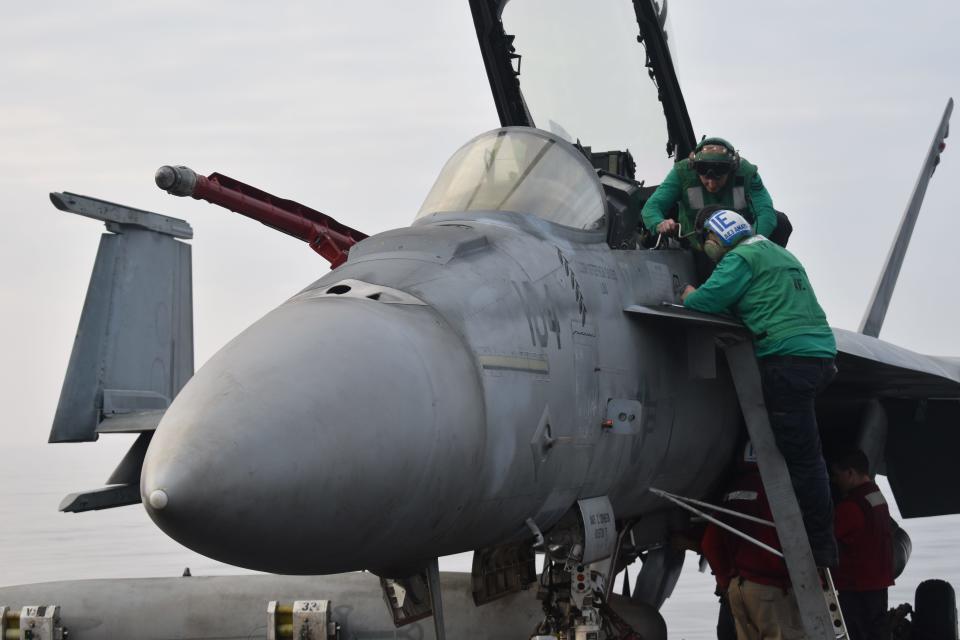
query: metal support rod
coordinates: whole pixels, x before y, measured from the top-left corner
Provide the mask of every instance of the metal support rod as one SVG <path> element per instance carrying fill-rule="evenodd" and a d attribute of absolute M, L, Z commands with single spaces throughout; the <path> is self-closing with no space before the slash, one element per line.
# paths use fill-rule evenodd
<path fill-rule="evenodd" d="M 618 536 L 616 546 L 610 562 L 610 567 L 605 577 L 604 590 L 604 602 L 608 602 L 612 590 L 616 575 L 616 567 L 625 537 L 630 533 L 635 522 L 633 521 L 627 521 L 624 525 Z"/>
<path fill-rule="evenodd" d="M 670 493 L 659 489 L 651 488 L 650 490 L 657 495 L 663 497 L 671 497 L 688 503 L 706 508 L 735 517 L 767 526 L 773 527 L 777 526 L 774 522 L 714 505 L 691 498 Z"/>
<path fill-rule="evenodd" d="M 779 557 L 784 558 L 783 554 L 779 551 L 723 522 L 701 511 L 679 499 L 671 494 L 657 489 L 651 488 L 651 492 L 672 502 L 683 508 L 688 510 L 695 514 L 704 518 L 716 525 L 731 533 Z"/>
<path fill-rule="evenodd" d="M 435 636 L 437 640 L 446 640 L 442 604 L 438 559 L 434 558 L 428 566 L 426 571 L 429 594 L 431 599 L 431 603 L 435 630 Z"/>

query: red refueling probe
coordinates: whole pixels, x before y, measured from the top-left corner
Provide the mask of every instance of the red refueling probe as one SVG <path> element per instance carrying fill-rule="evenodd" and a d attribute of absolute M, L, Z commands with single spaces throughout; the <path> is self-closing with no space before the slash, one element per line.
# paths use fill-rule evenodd
<path fill-rule="evenodd" d="M 157 186 L 171 194 L 203 200 L 241 214 L 308 243 L 311 248 L 330 262 L 333 269 L 345 262 L 350 247 L 369 236 L 341 223 L 323 213 L 290 200 L 279 198 L 224 175 L 215 172 L 205 177 L 186 167 L 163 166 L 156 171 L 155 179 Z"/>

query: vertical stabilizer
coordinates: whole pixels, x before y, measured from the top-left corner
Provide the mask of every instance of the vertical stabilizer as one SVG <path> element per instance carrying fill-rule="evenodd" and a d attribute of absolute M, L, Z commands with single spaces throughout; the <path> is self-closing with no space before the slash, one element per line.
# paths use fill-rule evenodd
<path fill-rule="evenodd" d="M 948 102 L 915 185 L 913 192 L 900 224 L 883 269 L 860 327 L 860 333 L 874 337 L 878 337 L 891 299 L 929 181 L 933 174 L 945 145 L 944 141 L 948 134 L 948 125 L 953 107 L 952 97 Z"/>
<path fill-rule="evenodd" d="M 51 193 L 51 200 L 58 209 L 104 221 L 109 232 L 102 236 L 49 440 L 50 442 L 96 441 L 100 432 L 148 432 L 154 429 L 163 411 L 193 373 L 191 247 L 177 239 L 192 239 L 192 227 L 181 220 L 70 193 Z"/>

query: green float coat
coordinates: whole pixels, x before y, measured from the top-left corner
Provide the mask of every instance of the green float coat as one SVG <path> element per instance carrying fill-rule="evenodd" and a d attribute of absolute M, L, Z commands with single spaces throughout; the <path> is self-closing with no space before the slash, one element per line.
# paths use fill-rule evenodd
<path fill-rule="evenodd" d="M 751 223 L 758 234 L 769 236 L 778 225 L 771 197 L 763 185 L 755 165 L 741 159 L 737 170 L 718 193 L 711 193 L 704 188 L 692 164 L 686 159 L 677 163 L 645 204 L 642 211 L 643 223 L 652 233 L 665 218 L 665 214 L 674 204 L 678 205 L 678 221 L 681 226 L 681 232 L 685 235 L 693 230 L 698 207 L 692 206 L 689 200 L 689 189 L 698 189 L 702 197 L 704 206 L 714 204 L 737 210 Z M 746 206 L 737 209 L 734 202 L 734 189 L 738 186 L 742 187 Z M 699 240 L 691 234 L 688 239 L 694 248 L 700 249 Z"/>
<path fill-rule="evenodd" d="M 730 312 L 739 317 L 754 335 L 757 356 L 792 355 L 815 357 L 832 357 L 836 352 L 835 339 L 801 264 L 791 253 L 763 237 L 755 236 L 741 242 L 724 256 L 709 279 L 683 302 L 689 308 L 710 313 Z"/>

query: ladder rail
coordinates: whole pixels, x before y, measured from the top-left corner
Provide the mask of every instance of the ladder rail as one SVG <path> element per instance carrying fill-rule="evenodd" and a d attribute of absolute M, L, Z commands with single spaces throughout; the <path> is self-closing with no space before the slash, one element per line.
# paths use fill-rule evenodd
<path fill-rule="evenodd" d="M 829 569 L 823 569 L 825 583 L 824 594 L 828 610 L 834 625 L 834 629 L 837 640 L 848 640 L 849 636 L 842 610 L 839 603 L 839 599 L 831 573 Z"/>

